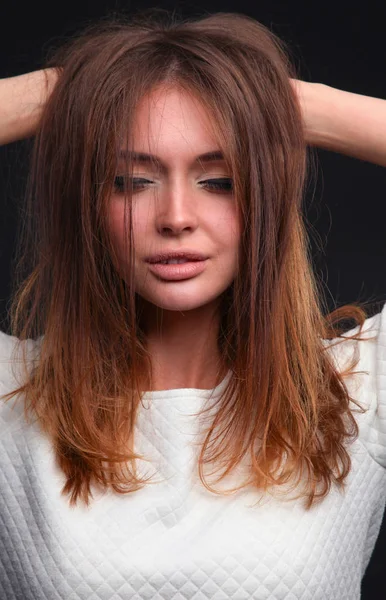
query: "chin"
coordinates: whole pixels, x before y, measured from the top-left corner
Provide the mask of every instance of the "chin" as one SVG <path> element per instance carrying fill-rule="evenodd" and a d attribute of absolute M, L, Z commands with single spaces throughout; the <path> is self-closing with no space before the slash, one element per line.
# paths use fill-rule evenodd
<path fill-rule="evenodd" d="M 148 301 L 155 306 L 161 309 L 169 311 L 180 312 L 189 311 L 193 310 L 198 309 L 210 303 L 210 301 L 206 302 L 205 300 L 193 301 L 195 300 L 173 301 L 169 301 L 154 299 L 153 300 L 149 299 Z"/>
<path fill-rule="evenodd" d="M 138 291 L 138 294 L 147 302 L 161 309 L 169 311 L 188 311 L 198 309 L 214 303 L 218 300 L 219 294 L 208 294 L 208 297 L 203 296 L 202 291 L 198 291 L 197 294 L 191 293 L 179 294 L 173 293 L 153 294 L 145 294 Z"/>

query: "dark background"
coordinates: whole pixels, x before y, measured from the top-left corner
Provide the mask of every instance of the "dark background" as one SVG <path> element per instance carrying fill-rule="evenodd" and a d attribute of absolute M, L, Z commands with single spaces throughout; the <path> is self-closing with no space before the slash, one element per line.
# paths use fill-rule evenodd
<path fill-rule="evenodd" d="M 222 11 L 239 12 L 256 18 L 289 44 L 294 59 L 300 70 L 301 79 L 323 83 L 343 90 L 386 99 L 386 47 L 385 43 L 386 3 L 382 0 L 364 3 L 261 0 L 252 5 L 247 1 L 165 2 L 94 0 L 90 3 L 83 0 L 45 3 L 39 0 L 32 3 L 25 0 L 13 3 L 0 4 L 0 77 L 6 77 L 41 68 L 48 50 L 93 20 L 112 11 L 122 11 L 131 14 L 142 8 L 155 6 L 176 11 L 183 16 Z M 386 241 L 384 231 L 386 208 L 386 168 L 330 152 L 317 150 L 318 172 L 308 187 L 305 205 L 305 214 L 316 234 L 310 231 L 314 268 L 324 283 L 330 310 L 347 303 L 358 301 L 371 301 L 369 316 L 380 311 L 386 299 Z M 7 310 L 10 296 L 11 261 L 13 256 L 18 218 L 17 206 L 22 195 L 27 171 L 29 142 L 20 142 L 0 148 L 0 329 L 9 333 Z M 384 566 L 386 559 L 386 518 L 363 582 L 362 595 L 363 600 L 385 600 Z"/>

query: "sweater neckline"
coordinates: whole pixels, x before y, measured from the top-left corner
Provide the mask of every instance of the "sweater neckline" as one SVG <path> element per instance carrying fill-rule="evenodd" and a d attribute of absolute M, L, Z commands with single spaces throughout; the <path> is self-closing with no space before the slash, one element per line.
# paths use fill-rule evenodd
<path fill-rule="evenodd" d="M 180 388 L 164 390 L 148 391 L 144 392 L 142 398 L 151 400 L 179 398 L 186 397 L 190 398 L 195 397 L 207 399 L 210 398 L 217 398 L 223 393 L 231 377 L 231 372 L 230 369 L 221 382 L 215 387 L 210 389 L 190 388 Z"/>

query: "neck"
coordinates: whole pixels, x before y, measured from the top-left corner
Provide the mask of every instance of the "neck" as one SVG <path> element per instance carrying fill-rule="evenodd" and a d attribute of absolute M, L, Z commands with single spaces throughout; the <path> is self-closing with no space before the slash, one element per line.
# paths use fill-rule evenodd
<path fill-rule="evenodd" d="M 152 369 L 152 391 L 183 388 L 212 389 L 216 384 L 221 361 L 217 342 L 220 323 L 220 316 L 217 303 L 186 311 L 171 311 L 160 308 L 142 299 L 142 320 L 145 324 L 146 346 L 151 355 Z M 220 374 L 225 375 L 223 367 Z"/>

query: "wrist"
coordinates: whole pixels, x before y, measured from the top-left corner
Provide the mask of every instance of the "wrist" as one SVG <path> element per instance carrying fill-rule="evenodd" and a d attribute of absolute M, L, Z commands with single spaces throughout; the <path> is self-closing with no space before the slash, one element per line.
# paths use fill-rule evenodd
<path fill-rule="evenodd" d="M 310 145 L 325 148 L 329 148 L 334 130 L 334 120 L 336 109 L 336 99 L 333 94 L 338 91 L 326 84 L 309 82 L 299 82 L 298 95 L 301 106 L 305 139 L 306 143 Z"/>

